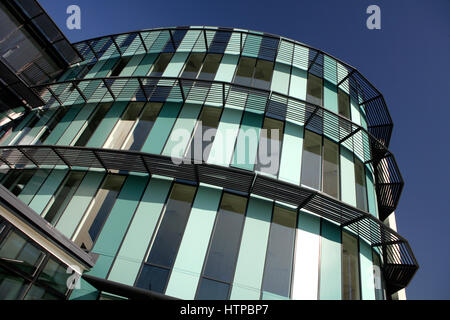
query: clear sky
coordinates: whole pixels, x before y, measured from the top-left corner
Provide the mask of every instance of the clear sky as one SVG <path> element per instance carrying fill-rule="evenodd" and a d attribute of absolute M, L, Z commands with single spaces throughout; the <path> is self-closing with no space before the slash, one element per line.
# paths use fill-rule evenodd
<path fill-rule="evenodd" d="M 407 290 L 408 299 L 450 299 L 450 203 L 449 172 L 450 150 L 449 146 L 450 128 L 450 0 L 340 0 L 311 0 L 307 1 L 299 0 L 222 0 L 174 0 L 168 1 L 120 0 L 39 0 L 42 5 L 70 40 L 74 42 L 108 34 L 158 27 L 198 25 L 237 27 L 282 35 L 321 49 L 357 68 L 381 91 L 385 98 L 395 125 L 390 147 L 396 158 L 406 183 L 397 212 L 398 232 L 408 239 L 421 267 Z M 73 3 L 80 6 L 82 15 L 81 30 L 68 30 L 66 26 L 66 8 Z M 366 8 L 374 3 L 381 8 L 381 30 L 367 30 L 366 25 Z"/>

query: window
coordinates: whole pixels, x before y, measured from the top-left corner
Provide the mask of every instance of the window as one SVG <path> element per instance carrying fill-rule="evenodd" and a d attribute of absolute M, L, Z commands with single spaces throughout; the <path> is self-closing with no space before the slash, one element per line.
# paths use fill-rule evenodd
<path fill-rule="evenodd" d="M 157 77 L 161 77 L 170 62 L 173 55 L 172 53 L 161 53 L 155 63 L 154 63 L 152 68 L 149 74 L 149 76 Z"/>
<path fill-rule="evenodd" d="M 209 51 L 215 53 L 224 53 L 228 45 L 232 33 L 228 31 L 216 31 L 213 39 L 209 47 Z"/>
<path fill-rule="evenodd" d="M 186 155 L 187 158 L 190 158 L 200 162 L 203 161 L 207 161 L 209 156 L 214 138 L 216 134 L 222 112 L 222 108 L 210 107 L 204 107 L 201 113 L 198 121 Z"/>
<path fill-rule="evenodd" d="M 306 100 L 311 103 L 319 105 L 323 105 L 323 80 L 311 74 L 308 74 L 307 85 L 307 93 Z"/>
<path fill-rule="evenodd" d="M 43 115 L 39 112 L 35 112 L 34 115 L 32 119 L 22 130 L 13 144 L 16 145 L 23 145 L 28 144 L 27 141 L 31 143 L 30 138 L 26 139 L 28 134 L 35 125 L 36 125 Z M 35 137 L 30 137 L 33 138 Z"/>
<path fill-rule="evenodd" d="M 205 278 L 202 278 L 199 285 L 198 291 L 197 300 L 227 300 L 229 292 L 230 286 L 229 284 Z"/>
<path fill-rule="evenodd" d="M 202 65 L 205 54 L 203 53 L 191 53 L 185 65 L 185 68 L 183 72 L 181 77 L 184 78 L 197 78 L 198 72 L 199 72 Z"/>
<path fill-rule="evenodd" d="M 255 166 L 255 171 L 258 171 L 273 175 L 277 175 L 278 173 L 280 161 L 281 146 L 283 135 L 284 126 L 283 122 L 278 120 L 266 117 L 264 123 L 261 133 L 259 141 L 258 154 L 258 158 L 257 162 Z"/>
<path fill-rule="evenodd" d="M 357 207 L 362 210 L 364 211 L 368 211 L 368 206 L 367 193 L 366 182 L 365 167 L 363 163 L 355 156 L 354 159 L 355 174 L 356 190 L 356 197 Z"/>
<path fill-rule="evenodd" d="M 165 292 L 166 285 L 169 277 L 170 270 L 165 268 L 161 268 L 156 266 L 145 264 L 142 269 L 141 273 L 136 284 L 137 287 L 156 292 L 163 293 Z"/>
<path fill-rule="evenodd" d="M 348 119 L 350 119 L 350 104 L 349 97 L 345 92 L 340 89 L 338 91 L 338 106 L 339 114 L 343 116 Z"/>
<path fill-rule="evenodd" d="M 11 231 L 2 242 L 0 246 L 0 262 L 8 265 L 20 272 L 30 276 L 34 275 L 37 269 L 45 256 L 44 252 L 43 252 L 23 237 L 14 231 Z"/>
<path fill-rule="evenodd" d="M 117 64 L 114 67 L 111 72 L 110 77 L 115 77 L 120 75 L 120 74 L 129 62 L 131 58 L 132 57 L 128 57 L 124 58 L 121 58 Z"/>
<path fill-rule="evenodd" d="M 263 281 L 262 290 L 268 292 L 285 297 L 289 297 L 293 259 L 293 255 L 297 215 L 296 211 L 278 206 L 274 206 L 272 221 L 270 229 Z"/>
<path fill-rule="evenodd" d="M 322 137 L 319 135 L 308 130 L 305 130 L 305 136 L 303 146 L 303 154 L 301 174 L 301 184 L 312 188 L 317 190 L 321 190 L 321 162 L 322 153 L 321 155 L 322 145 Z"/>
<path fill-rule="evenodd" d="M 173 265 L 185 226 L 187 222 L 193 200 L 195 194 L 196 188 L 192 186 L 180 184 L 175 184 L 173 188 L 165 209 L 162 220 L 150 252 L 147 262 L 162 266 L 169 267 Z"/>
<path fill-rule="evenodd" d="M 360 300 L 359 266 L 358 239 L 352 235 L 347 232 L 342 232 L 342 286 L 343 284 L 342 293 L 342 298 L 345 300 Z"/>
<path fill-rule="evenodd" d="M 16 196 L 20 195 L 23 190 L 27 184 L 29 182 L 36 172 L 37 171 L 33 169 L 31 170 L 18 170 L 10 171 L 3 185 L 7 188 Z"/>
<path fill-rule="evenodd" d="M 67 267 L 54 259 L 50 258 L 44 267 L 37 280 L 37 282 L 45 285 L 51 288 L 59 293 L 64 294 L 68 291 L 67 284 L 67 280 L 70 274 L 66 272 Z"/>
<path fill-rule="evenodd" d="M 164 293 L 170 271 L 173 266 L 189 215 L 196 190 L 196 188 L 192 186 L 180 184 L 174 184 L 168 200 L 156 235 L 148 256 L 136 285 L 141 288 L 158 292 Z"/>
<path fill-rule="evenodd" d="M 66 79 L 64 80 L 77 79 L 83 79 L 89 72 L 92 69 L 95 64 L 96 63 L 91 63 L 89 64 L 84 66 L 79 72 L 79 74 L 77 71 L 72 75 Z"/>
<path fill-rule="evenodd" d="M 241 85 L 250 86 L 252 82 L 253 74 L 255 67 L 256 61 L 257 60 L 253 58 L 241 57 L 237 69 L 234 81 L 237 84 Z"/>
<path fill-rule="evenodd" d="M 15 183 L 17 180 L 21 175 L 21 171 L 19 170 L 10 170 L 6 175 L 6 176 L 2 181 L 3 186 L 10 190 L 14 187 Z"/>
<path fill-rule="evenodd" d="M 31 287 L 28 291 L 24 299 L 25 300 L 60 300 L 60 298 L 49 292 L 48 291 L 47 289 L 36 284 L 35 284 L 31 286 Z"/>
<path fill-rule="evenodd" d="M 37 300 L 44 299 L 49 300 L 64 299 L 68 291 L 67 284 L 67 280 L 70 274 L 66 272 L 67 266 L 62 264 L 39 247 L 30 239 L 12 226 L 8 224 L 10 230 L 0 245 L 0 300 L 15 300 L 19 299 L 32 300 Z"/>
<path fill-rule="evenodd" d="M 241 85 L 250 86 L 255 86 L 255 87 L 268 90 L 269 89 L 272 78 L 274 64 L 270 61 L 245 57 L 241 57 L 238 65 L 236 74 L 234 82 Z"/>
<path fill-rule="evenodd" d="M 382 272 L 381 269 L 381 260 L 379 255 L 374 251 L 372 251 L 372 255 L 374 272 L 374 279 L 375 295 L 375 299 L 378 300 L 384 300 L 384 292 L 383 285 L 384 285 Z"/>
<path fill-rule="evenodd" d="M 66 179 L 64 183 L 57 193 L 52 202 L 51 206 L 47 207 L 43 214 L 45 220 L 49 222 L 50 224 L 55 225 L 64 211 L 67 205 L 72 198 L 83 178 L 86 172 L 71 171 Z"/>
<path fill-rule="evenodd" d="M 208 54 L 205 59 L 204 63 L 199 76 L 199 79 L 204 80 L 214 80 L 216 74 L 220 64 L 222 58 L 222 54 Z"/>
<path fill-rule="evenodd" d="M 254 79 L 254 83 L 253 84 L 255 87 L 267 90 L 270 89 L 270 85 L 272 77 L 273 71 L 273 62 L 268 61 L 264 60 L 258 60 L 256 64 Z"/>
<path fill-rule="evenodd" d="M 24 290 L 29 286 L 25 279 L 16 275 L 12 274 L 5 269 L 0 267 L 0 300 L 16 300 L 20 298 L 23 294 Z"/>
<path fill-rule="evenodd" d="M 339 145 L 324 137 L 323 153 L 323 181 L 322 183 L 323 187 L 323 191 L 329 195 L 339 199 Z"/>
<path fill-rule="evenodd" d="M 139 116 L 144 107 L 145 103 L 141 102 L 131 102 L 128 106 L 111 133 L 105 143 L 104 148 L 116 149 L 120 149 Z"/>
<path fill-rule="evenodd" d="M 86 126 L 83 132 L 77 139 L 75 146 L 85 146 L 103 119 L 110 109 L 112 105 L 112 103 L 100 103 L 97 107 L 94 113 L 90 118 L 88 121 Z"/>
<path fill-rule="evenodd" d="M 35 144 L 39 145 L 43 144 L 55 128 L 61 121 L 69 110 L 69 108 L 62 107 L 58 107 L 60 108 L 55 112 L 55 114 L 48 124 L 47 122 L 47 124 L 45 130 L 42 135 L 38 138 Z"/>
<path fill-rule="evenodd" d="M 154 124 L 163 105 L 162 103 L 151 102 L 146 104 L 139 119 L 137 124 L 134 129 L 128 137 L 122 149 L 129 150 L 134 150 L 139 151 L 144 144 Z"/>
<path fill-rule="evenodd" d="M 229 289 L 229 285 L 232 281 L 235 269 L 239 248 L 242 229 L 247 203 L 247 198 L 227 193 L 223 193 L 221 204 L 216 219 L 214 231 L 211 237 L 208 253 L 203 272 L 203 278 L 197 294 L 197 298 L 207 299 L 212 292 L 217 295 L 228 296 L 228 289 L 225 293 L 225 288 Z M 216 280 L 216 282 L 203 282 L 205 278 L 212 280 Z M 221 286 L 217 281 L 228 284 L 228 286 Z"/>
<path fill-rule="evenodd" d="M 113 206 L 125 180 L 125 176 L 109 174 L 106 177 L 101 187 L 98 191 L 95 197 L 91 202 L 91 204 L 86 213 L 85 218 L 80 230 L 76 236 L 74 242 L 81 247 L 90 251 L 93 247 L 96 239 Z"/>
<path fill-rule="evenodd" d="M 170 39 L 167 43 L 162 51 L 163 52 L 175 52 L 178 48 L 178 47 L 181 43 L 184 37 L 187 32 L 187 30 L 183 29 L 176 29 L 171 31 L 166 31 L 171 34 L 170 35 Z M 161 31 L 160 36 L 165 34 L 166 33 L 162 32 Z"/>

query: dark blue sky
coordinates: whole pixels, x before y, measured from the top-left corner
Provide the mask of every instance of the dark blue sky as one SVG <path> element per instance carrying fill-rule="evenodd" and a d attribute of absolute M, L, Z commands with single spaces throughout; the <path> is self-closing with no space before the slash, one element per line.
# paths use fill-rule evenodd
<path fill-rule="evenodd" d="M 189 25 L 204 25 L 242 28 L 282 35 L 321 49 L 359 69 L 384 95 L 395 124 L 390 150 L 394 153 L 406 183 L 397 212 L 398 232 L 408 239 L 421 267 L 407 290 L 408 299 L 450 299 L 450 256 L 448 247 L 450 243 L 450 206 L 449 169 L 450 151 L 448 139 L 450 132 L 450 0 L 419 1 L 411 0 L 353 0 L 331 1 L 274 0 L 270 1 L 236 0 L 217 1 L 209 0 L 170 1 L 108 0 L 39 0 L 42 5 L 72 42 L 109 34 L 158 27 Z M 80 5 L 82 13 L 82 30 L 72 32 L 66 28 L 66 7 L 72 4 Z M 371 3 L 381 7 L 382 30 L 367 30 L 366 25 L 366 9 Z"/>

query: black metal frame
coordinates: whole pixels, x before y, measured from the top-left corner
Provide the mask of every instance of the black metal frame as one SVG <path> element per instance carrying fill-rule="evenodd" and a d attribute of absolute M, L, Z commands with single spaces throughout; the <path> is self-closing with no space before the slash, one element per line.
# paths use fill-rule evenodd
<path fill-rule="evenodd" d="M 244 108 L 249 111 L 261 112 L 296 122 L 303 122 L 305 127 L 315 132 L 322 132 L 328 137 L 351 150 L 355 154 L 360 157 L 365 164 L 373 164 L 379 215 L 382 220 L 389 216 L 396 208 L 400 198 L 404 183 L 394 156 L 382 143 L 367 130 L 342 116 L 317 105 L 285 95 L 266 90 L 219 81 L 215 81 L 169 77 L 124 77 L 95 78 L 80 80 L 70 80 L 51 84 L 47 84 L 33 87 L 39 92 L 47 105 L 59 104 L 60 106 L 69 105 L 80 97 L 86 102 L 97 99 L 105 99 L 105 94 L 112 101 L 121 100 L 121 95 L 126 95 L 125 101 L 132 100 L 128 97 L 135 97 L 135 101 L 151 101 L 162 102 L 168 100 L 179 101 L 196 100 L 203 105 L 206 100 L 223 106 L 230 105 Z M 93 84 L 85 87 L 95 88 L 81 95 L 78 87 L 82 83 Z M 247 104 L 247 95 L 252 95 L 253 104 Z M 287 112 L 288 107 L 291 111 Z"/>
<path fill-rule="evenodd" d="M 308 71 L 322 78 L 324 77 L 323 72 L 318 71 L 323 65 L 324 56 L 327 56 L 337 61 L 345 68 L 343 77 L 339 77 L 339 72 L 336 73 L 337 87 L 345 86 L 350 92 L 350 88 L 355 92 L 359 92 L 362 97 L 364 97 L 364 101 L 358 101 L 359 105 L 365 108 L 368 124 L 368 131 L 384 145 L 389 146 L 391 136 L 393 127 L 393 123 L 384 98 L 375 86 L 369 81 L 355 68 L 335 57 L 320 50 L 297 41 L 281 37 L 273 34 L 241 30 L 237 30 L 230 28 L 219 27 L 217 28 L 180 26 L 182 27 L 164 28 L 159 28 L 114 34 L 90 39 L 72 44 L 80 51 L 82 45 L 88 46 L 89 51 L 84 50 L 81 54 L 88 60 L 92 58 L 92 54 L 98 60 L 98 54 L 91 45 L 91 42 L 109 38 L 114 41 L 117 37 L 129 34 L 135 34 L 141 41 L 141 45 L 145 52 L 150 52 L 141 33 L 169 31 L 170 35 L 173 30 L 203 30 L 199 37 L 203 36 L 205 41 L 207 41 L 206 30 L 230 32 L 240 34 L 241 39 L 241 43 L 238 54 L 242 55 L 244 48 L 242 41 L 243 34 L 249 34 L 278 40 L 302 46 L 311 50 L 311 54 L 314 58 L 308 60 Z M 118 49 L 118 53 L 122 56 L 122 52 Z M 208 52 L 208 47 L 204 49 Z M 344 83 L 348 80 L 348 84 Z"/>
<path fill-rule="evenodd" d="M 23 300 L 27 295 L 33 286 L 36 284 L 44 288 L 52 294 L 62 300 L 66 300 L 70 291 L 68 289 L 64 294 L 56 290 L 43 281 L 38 279 L 50 259 L 52 259 L 63 265 L 66 265 L 47 250 L 36 243 L 19 229 L 14 226 L 9 222 L 7 222 L 7 226 L 0 237 L 0 245 L 6 239 L 11 232 L 14 232 L 33 245 L 36 249 L 40 250 L 43 255 L 39 258 L 40 260 L 33 273 L 29 274 L 20 270 L 14 262 L 9 260 L 0 258 L 0 267 L 15 276 L 24 279 L 26 282 L 26 286 L 22 288 L 16 300 Z"/>
<path fill-rule="evenodd" d="M 35 40 L 43 47 L 43 51 L 49 53 L 56 61 L 60 67 L 64 68 L 71 64 L 77 63 L 82 61 L 85 59 L 70 42 L 38 2 L 33 0 L 24 2 L 23 4 L 21 0 L 7 0 L 3 2 L 7 7 L 24 26 L 34 37 Z M 61 43 L 66 47 L 66 52 L 57 49 L 57 45 Z M 51 31 L 55 33 L 55 40 L 49 40 Z M 36 19 L 42 18 L 46 21 L 40 24 Z M 36 11 L 33 16 L 28 13 L 32 11 Z M 48 25 L 46 30 L 44 25 Z"/>
<path fill-rule="evenodd" d="M 93 286 L 99 291 L 113 294 L 133 300 L 178 300 L 178 299 L 165 295 L 155 292 L 127 285 L 109 280 L 103 279 L 85 274 L 81 277 L 83 279 Z"/>
<path fill-rule="evenodd" d="M 396 232 L 375 217 L 352 206 L 343 203 L 321 192 L 289 183 L 248 171 L 203 163 L 201 164 L 184 163 L 176 165 L 170 157 L 148 154 L 140 152 L 78 147 L 56 146 L 10 146 L 0 148 L 0 159 L 9 167 L 22 169 L 26 166 L 63 165 L 71 167 L 98 168 L 108 171 L 116 170 L 166 176 L 182 180 L 214 185 L 246 194 L 253 194 L 290 204 L 337 223 L 342 227 L 346 227 L 357 234 L 374 247 L 380 247 L 384 258 L 384 275 L 388 284 L 387 289 L 389 294 L 407 286 L 418 268 L 418 264 L 407 241 Z"/>
<path fill-rule="evenodd" d="M 2 98 L 6 98 L 6 99 L 12 108 L 0 110 L 5 111 L 15 108 L 14 107 L 24 106 L 29 110 L 41 106 L 45 104 L 38 94 L 32 89 L 19 77 L 4 63 L 0 59 L 0 73 L 1 77 L 5 82 L 4 86 L 1 82 L 0 91 Z M 26 101 L 26 104 L 23 103 L 23 100 Z"/>
<path fill-rule="evenodd" d="M 25 222 L 38 232 L 51 241 L 58 247 L 60 248 L 82 264 L 88 267 L 92 267 L 95 263 L 92 257 L 77 246 L 69 239 L 63 235 L 58 231 L 49 225 L 47 221 L 21 201 L 18 198 L 2 185 L 0 185 L 0 197 L 1 203 L 21 220 Z M 25 158 L 32 163 L 30 159 Z"/>

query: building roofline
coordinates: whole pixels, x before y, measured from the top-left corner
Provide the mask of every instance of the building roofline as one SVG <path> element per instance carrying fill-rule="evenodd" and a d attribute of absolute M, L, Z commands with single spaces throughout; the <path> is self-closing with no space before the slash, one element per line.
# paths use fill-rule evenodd
<path fill-rule="evenodd" d="M 204 26 L 180 26 L 178 27 L 165 27 L 139 30 L 117 33 L 92 38 L 72 43 L 75 48 L 81 44 L 86 43 L 93 49 L 90 45 L 90 42 L 105 38 L 110 38 L 114 39 L 119 36 L 136 33 L 161 31 L 188 30 L 203 30 L 233 32 L 268 37 L 289 42 L 298 45 L 303 46 L 315 52 L 316 56 L 321 55 L 327 56 L 335 60 L 340 64 L 347 69 L 348 75 L 344 78 L 353 78 L 362 92 L 367 96 L 364 101 L 360 103 L 370 110 L 372 107 L 378 112 L 370 114 L 375 122 L 372 125 L 377 132 L 377 127 L 382 126 L 389 128 L 388 132 L 380 133 L 380 140 L 387 146 L 389 146 L 393 125 L 392 118 L 388 109 L 384 98 L 380 91 L 356 68 L 330 54 L 311 46 L 292 39 L 268 33 L 236 28 Z M 310 62 L 308 70 L 316 64 L 316 59 Z"/>

